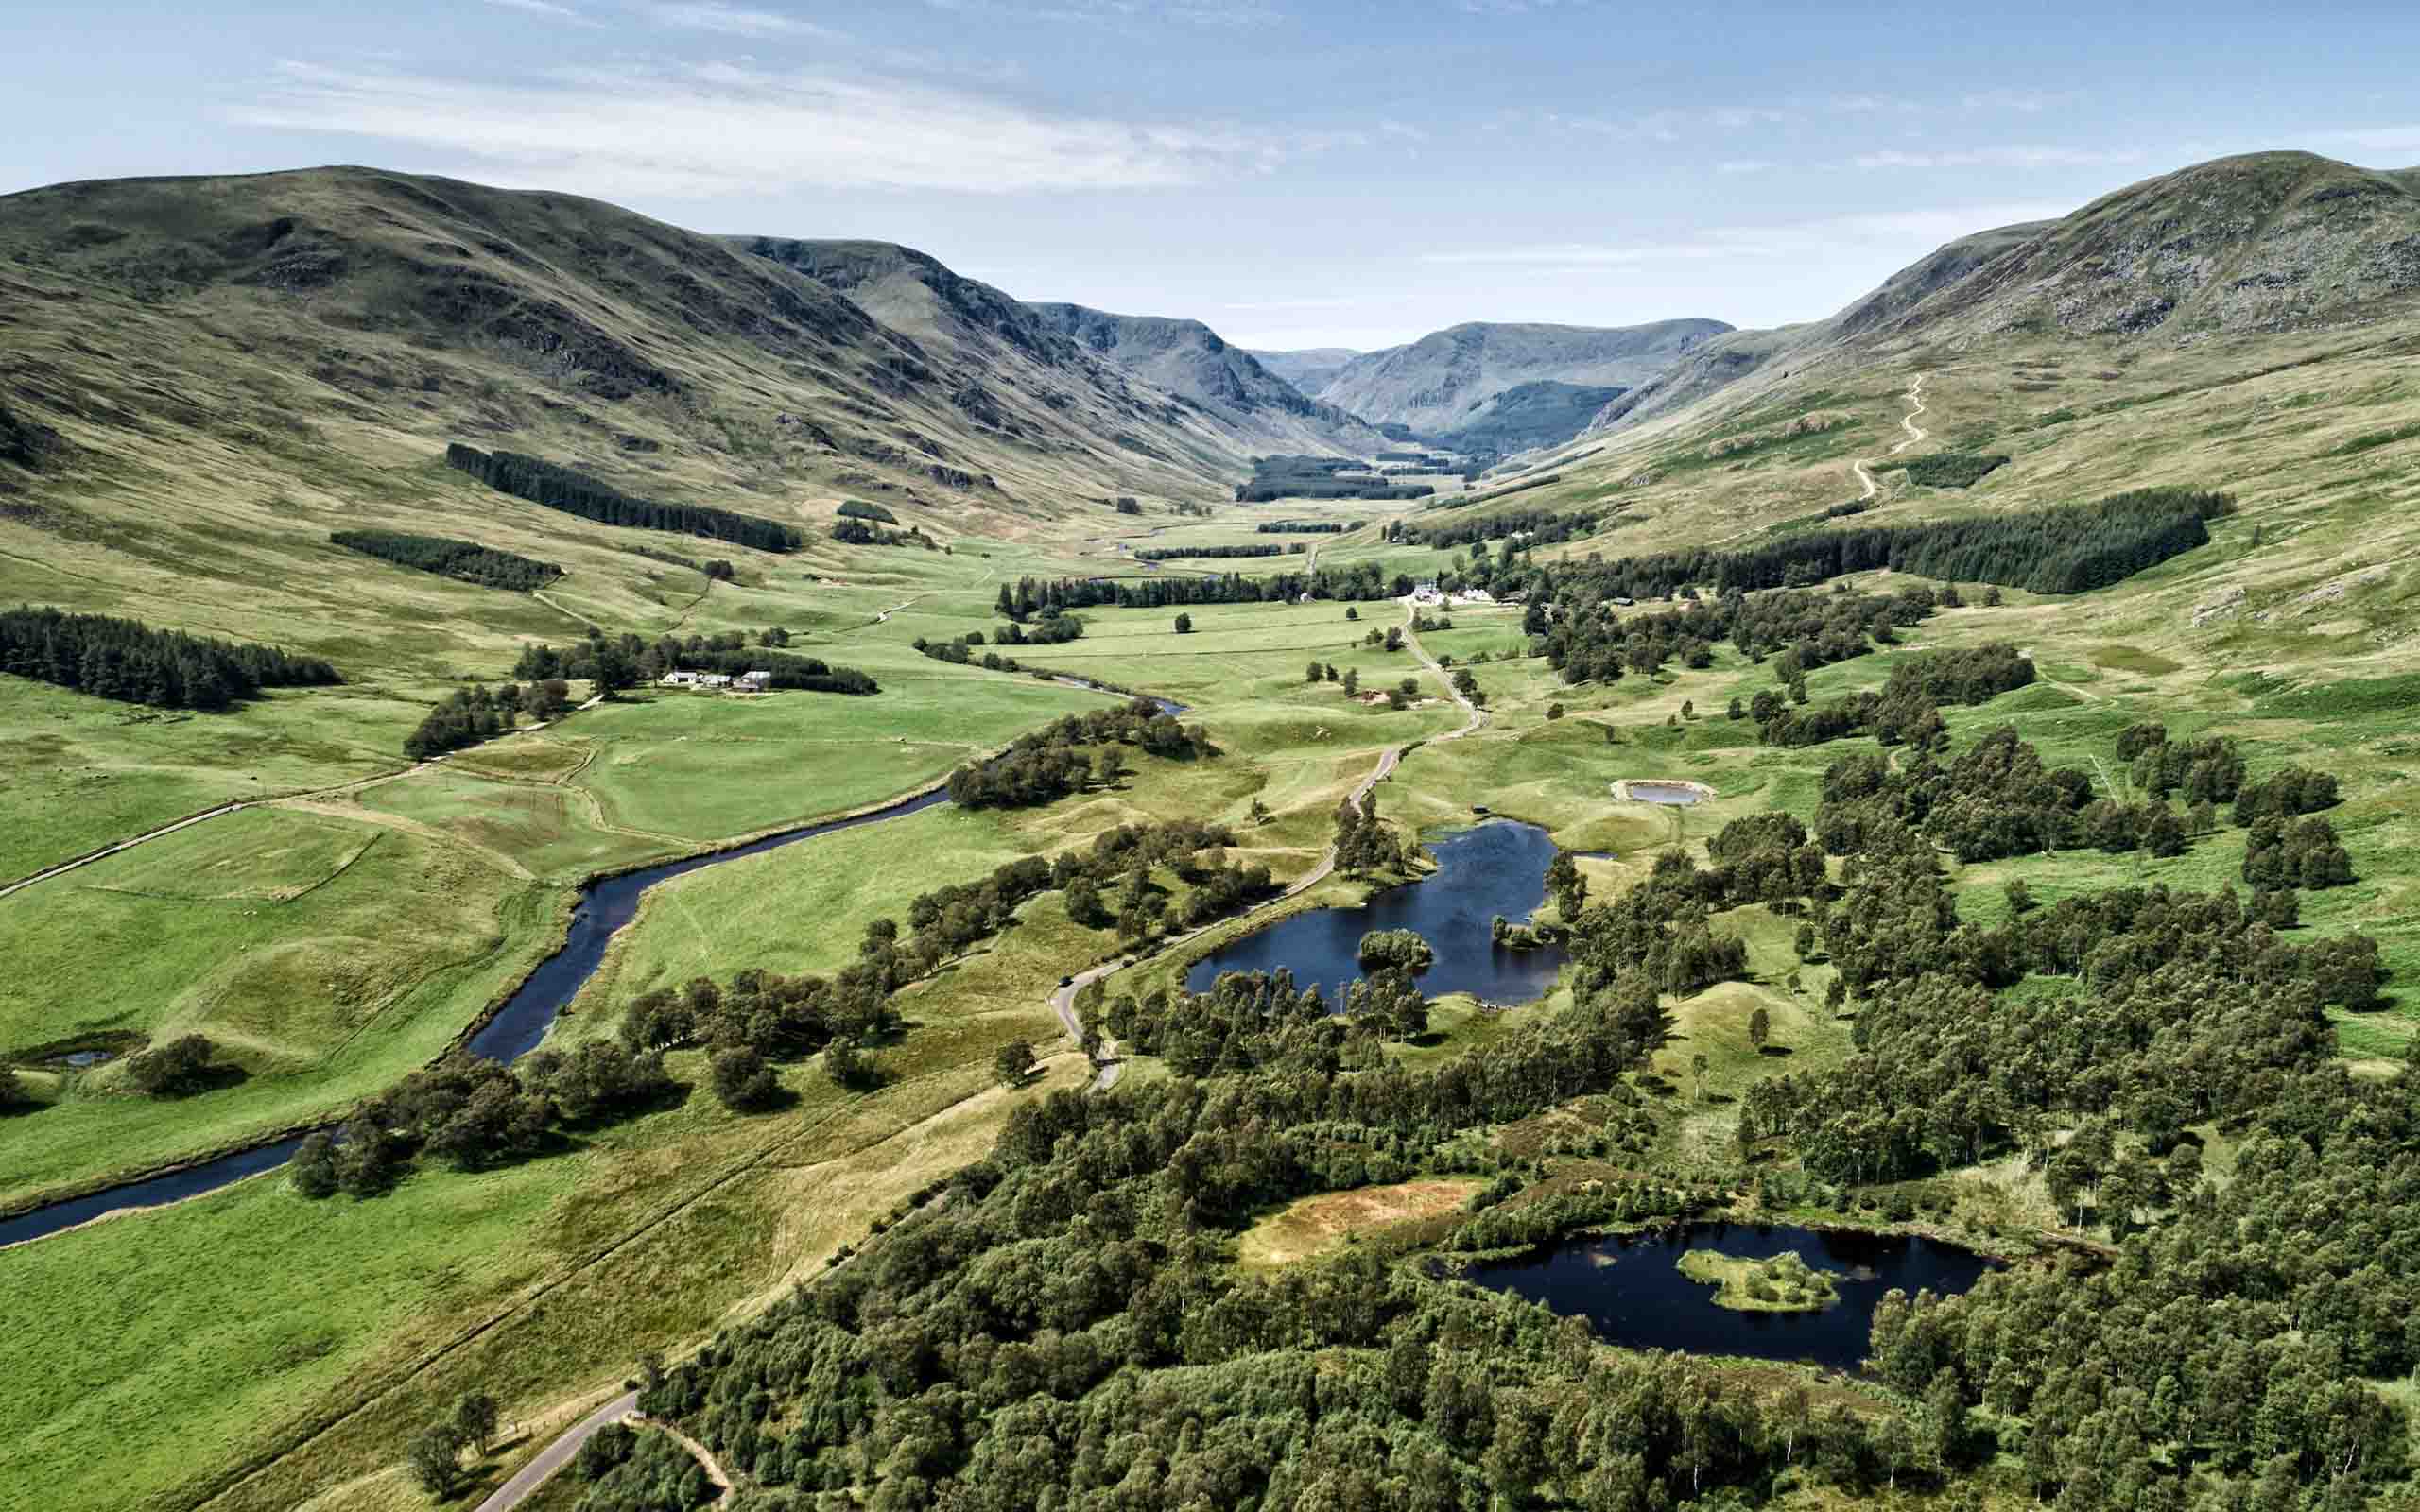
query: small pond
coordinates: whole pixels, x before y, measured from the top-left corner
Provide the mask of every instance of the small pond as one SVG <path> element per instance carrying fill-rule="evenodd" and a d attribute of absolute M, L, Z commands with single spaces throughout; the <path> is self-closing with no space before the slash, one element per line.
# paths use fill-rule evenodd
<path fill-rule="evenodd" d="M 1221 972 L 1289 969 L 1300 985 L 1319 984 L 1333 998 L 1361 976 L 1357 954 L 1362 935 L 1374 930 L 1413 930 L 1428 941 L 1438 958 L 1417 984 L 1430 997 L 1463 991 L 1496 1005 L 1528 1002 L 1548 991 L 1566 957 L 1560 945 L 1517 951 L 1495 943 L 1491 933 L 1495 916 L 1522 922 L 1542 903 L 1555 846 L 1544 829 L 1513 821 L 1495 820 L 1440 838 L 1427 846 L 1440 869 L 1422 882 L 1384 890 L 1357 907 L 1309 910 L 1222 945 L 1188 970 L 1184 987 L 1195 993 L 1207 991 Z"/>
<path fill-rule="evenodd" d="M 1628 1347 L 1801 1361 L 1855 1372 L 1867 1353 L 1873 1310 L 1887 1291 L 1930 1289 L 1939 1296 L 1963 1293 L 1997 1263 L 1955 1246 L 1919 1237 L 1820 1231 L 1790 1226 L 1701 1223 L 1640 1234 L 1573 1239 L 1517 1260 L 1474 1266 L 1463 1277 L 1476 1284 L 1539 1302 L 1563 1314 L 1585 1316 L 1606 1342 Z M 1716 1287 L 1685 1277 L 1677 1263 L 1691 1249 L 1708 1249 L 1736 1258 L 1765 1259 L 1794 1250 L 1809 1267 L 1832 1273 L 1840 1299 L 1818 1313 L 1741 1312 L 1715 1305 Z"/>
<path fill-rule="evenodd" d="M 1624 791 L 1627 797 L 1634 800 L 1676 806 L 1687 806 L 1700 802 L 1705 795 L 1696 787 L 1685 783 L 1633 780 L 1625 784 Z"/>

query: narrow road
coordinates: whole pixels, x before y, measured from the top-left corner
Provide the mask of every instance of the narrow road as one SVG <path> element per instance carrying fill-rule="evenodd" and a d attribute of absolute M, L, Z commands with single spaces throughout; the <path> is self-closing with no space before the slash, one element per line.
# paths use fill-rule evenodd
<path fill-rule="evenodd" d="M 121 852 L 133 847 L 249 806 L 243 801 L 233 801 L 106 847 L 0 887 L 0 898 Z"/>
<path fill-rule="evenodd" d="M 1053 992 L 1049 1001 L 1071 1041 L 1080 1044 L 1084 1029 L 1074 1005 L 1077 994 L 1086 987 L 1126 967 L 1128 960 L 1122 957 L 1080 971 Z M 1465 725 L 1436 738 L 1439 742 L 1461 738 L 1485 726 L 1489 715 L 1453 687 L 1443 667 L 1426 652 L 1409 627 L 1417 609 L 1406 601 L 1405 643 L 1426 668 L 1443 680 L 1449 696 L 1467 714 Z M 1280 905 L 1325 881 L 1334 872 L 1336 858 L 1332 845 L 1317 864 L 1275 897 L 1241 918 Z M 1351 791 L 1346 801 L 1357 806 L 1380 782 L 1393 775 L 1404 753 L 1404 746 L 1386 747 L 1374 767 Z M 1167 939 L 1153 954 L 1167 954 L 1206 933 L 1236 920 L 1229 918 Z M 1121 1061 L 1112 1060 L 1102 1067 L 1093 1090 L 1106 1091 L 1115 1086 L 1123 1066 Z"/>
<path fill-rule="evenodd" d="M 527 1499 L 574 1456 L 601 1429 L 636 1412 L 637 1392 L 626 1392 L 603 1405 L 551 1443 L 528 1464 L 477 1505 L 475 1512 L 506 1512 Z"/>
<path fill-rule="evenodd" d="M 1921 395 L 1925 375 L 1918 373 L 1903 396 L 1912 406 L 1908 415 L 1902 417 L 1901 424 L 1909 434 L 1908 438 L 1893 445 L 1887 455 L 1895 456 L 1926 438 L 1928 433 L 1914 423 L 1914 416 L 1925 413 L 1926 409 Z M 1862 460 L 1852 460 L 1852 467 L 1862 487 L 1861 500 L 1874 498 L 1878 491 L 1877 484 Z"/>

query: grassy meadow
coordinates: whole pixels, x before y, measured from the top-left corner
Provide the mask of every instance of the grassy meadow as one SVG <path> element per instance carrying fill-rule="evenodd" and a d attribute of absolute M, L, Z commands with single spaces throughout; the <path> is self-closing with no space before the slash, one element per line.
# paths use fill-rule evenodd
<path fill-rule="evenodd" d="M 118 1066 L 29 1074 L 44 1108 L 6 1124 L 0 1203 L 60 1190 L 324 1116 L 430 1058 L 551 944 L 579 878 L 885 799 L 1103 696 L 919 656 L 912 641 L 994 628 L 993 595 L 1019 575 L 1138 575 L 1115 546 L 1256 543 L 1264 518 L 1385 518 L 1361 501 L 1222 507 L 1208 521 L 985 521 L 948 554 L 816 545 L 790 558 L 734 551 L 739 580 L 722 584 L 620 548 L 634 540 L 696 557 L 700 542 L 590 531 L 413 472 L 414 485 L 495 543 L 572 567 L 542 598 L 467 588 L 270 533 L 232 508 L 190 581 L 140 587 L 101 544 L 64 562 L 88 587 L 38 589 L 22 558 L 0 557 L 0 591 L 335 655 L 345 687 L 278 694 L 226 716 L 160 716 L 10 679 L 0 736 L 0 872 L 11 878 L 231 798 L 321 795 L 243 811 L 0 899 L 0 949 L 43 965 L 0 991 L 0 1052 L 106 1034 L 210 1034 L 241 1074 L 195 1097 L 156 1103 L 124 1091 Z M 608 1391 L 642 1347 L 678 1351 L 854 1243 L 904 1195 L 981 1152 L 1018 1098 L 992 1085 L 990 1057 L 1011 1038 L 1055 1052 L 1045 1087 L 1082 1078 L 1046 999 L 1061 974 L 1118 954 L 1114 933 L 1076 926 L 1047 893 L 1001 934 L 906 993 L 884 1090 L 845 1095 L 811 1061 L 783 1068 L 788 1108 L 740 1118 L 712 1098 L 695 1052 L 673 1057 L 686 1100 L 497 1173 L 424 1170 L 386 1199 L 306 1204 L 272 1176 L 169 1210 L 104 1223 L 2 1256 L 13 1297 L 91 1327 L 13 1334 L 0 1365 L 37 1384 L 0 1415 L 0 1503 L 364 1512 L 421 1504 L 395 1464 L 419 1421 L 474 1383 L 527 1421 Z M 1772 683 L 1726 644 L 1710 667 L 1573 689 L 1528 652 L 1516 611 L 1458 607 L 1422 646 L 1475 669 L 1491 718 L 1475 734 L 1411 654 L 1363 645 L 1400 608 L 1326 604 L 1195 607 L 1181 637 L 1169 610 L 1086 610 L 1087 635 L 1020 659 L 1184 701 L 1218 753 L 1184 764 L 1139 756 L 1122 782 L 1032 810 L 923 813 L 692 873 L 651 893 L 556 1037 L 610 1035 L 631 996 L 701 973 L 831 971 L 920 891 L 1077 846 L 1114 825 L 1193 816 L 1235 824 L 1237 855 L 1296 878 L 1324 854 L 1334 806 L 1390 747 L 1425 741 L 1377 791 L 1382 815 L 1423 833 L 1468 823 L 1474 804 L 1546 826 L 1607 897 L 1674 844 L 1696 851 L 1728 819 L 1776 808 L 1811 816 L 1823 771 L 1847 746 L 1769 751 L 1724 707 Z M 2053 762 L 2093 767 L 2131 722 L 2236 735 L 2258 776 L 2290 763 L 2336 771 L 2357 884 L 2303 897 L 2306 934 L 2358 927 L 2378 937 L 2394 973 L 2384 1008 L 2337 1017 L 2347 1059 L 2378 1062 L 2420 1032 L 2412 681 L 2401 668 L 2413 584 L 2396 557 L 2410 485 L 2383 456 L 2320 462 L 2329 437 L 2373 428 L 2383 400 L 2289 405 L 2312 377 L 2229 375 L 2227 351 L 2200 351 L 2048 397 L 1955 364 L 1927 374 L 1928 427 L 2015 456 L 1963 495 L 1937 495 L 1881 467 L 1883 517 L 2095 497 L 2138 482 L 2219 481 L 2245 498 L 2208 546 L 2102 593 L 1945 610 L 1906 638 L 1919 647 L 2014 641 L 2035 658 L 2041 685 L 1945 714 L 1958 742 L 2009 722 Z M 467 676 L 500 680 L 524 642 L 579 637 L 588 622 L 643 630 L 789 629 L 794 651 L 873 672 L 878 696 L 635 695 L 354 792 L 325 792 L 403 770 L 400 741 L 427 704 Z M 1893 374 L 1822 404 L 1856 413 L 1858 427 L 1705 460 L 1705 441 L 1795 414 L 1790 394 L 1766 394 L 1703 436 L 1648 428 L 1503 507 L 1620 507 L 1628 522 L 1542 557 L 1748 538 L 1854 493 L 1845 465 L 1895 429 L 1905 384 Z M 1847 1055 L 1851 1025 L 1821 1005 L 1830 969 L 1796 956 L 1794 920 L 1754 907 L 1717 919 L 1748 939 L 1752 978 L 1672 1002 L 1646 1159 L 1682 1172 L 1726 1159 L 1740 1094 L 1759 1076 Z M 2170 861 L 2075 851 L 1955 869 L 1962 912 L 1990 920 L 2014 876 L 2044 899 L 2127 882 L 2218 886 L 2237 878 L 2243 833 L 2226 826 Z M 1245 1260 L 1274 1265 L 1461 1198 L 1426 1188 L 1415 1198 L 1271 1217 Z M 1406 1062 L 1431 1065 L 1516 1028 L 1523 1017 L 1444 1000 Z M 1975 1224 L 2046 1216 L 2038 1176 L 1995 1166 L 1955 1179 Z M 1451 568 L 1455 553 L 1387 545 L 1369 528 L 1306 539 L 1331 565 L 1367 558 L 1417 576 Z M 1313 660 L 1379 690 L 1414 677 L 1426 703 L 1394 713 L 1304 678 Z M 1619 778 L 1687 778 L 1716 796 L 1685 812 L 1613 799 Z M 2219 393 L 2234 407 L 2222 451 L 2170 446 L 2185 411 Z M 133 1419 L 175 1426 L 105 1464 L 71 1449 Z M 1886 678 L 1889 652 L 1810 675 L 1817 701 Z M 2357 353 L 2328 381 L 2394 397 L 2405 377 Z M 1192 949 L 1112 976 L 1112 994 L 1170 979 Z M 2200 372 L 2204 396 L 2090 409 Z M 1332 879 L 1288 907 L 1353 901 L 1363 884 Z M 545 1438 L 530 1433 L 482 1469 L 490 1485 Z M 1282 557 L 1199 565 L 1254 574 L 1299 563 Z M 1550 1150 L 1552 1119 L 1504 1137 Z M 1773 1035 L 1759 1052 L 1745 1026 L 1761 1006 Z M 262 593 L 266 562 L 299 585 Z M 2060 398 L 2079 419 L 2035 422 Z"/>

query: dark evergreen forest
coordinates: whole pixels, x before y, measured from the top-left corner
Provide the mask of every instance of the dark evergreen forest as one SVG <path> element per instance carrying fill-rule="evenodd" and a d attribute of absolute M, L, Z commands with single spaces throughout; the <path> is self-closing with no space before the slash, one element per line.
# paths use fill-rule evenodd
<path fill-rule="evenodd" d="M 776 553 L 795 551 L 804 541 L 797 528 L 773 521 L 707 507 L 661 503 L 631 496 L 608 484 L 543 459 L 508 452 L 489 454 L 458 442 L 448 447 L 445 462 L 493 489 L 541 506 L 609 524 L 706 537 Z"/>
<path fill-rule="evenodd" d="M 277 647 L 228 642 L 154 628 L 132 620 L 26 607 L 0 612 L 0 670 L 100 697 L 155 707 L 219 711 L 272 687 L 335 685 L 343 680 L 325 660 L 294 655 Z"/>
<path fill-rule="evenodd" d="M 541 589 L 564 575 L 562 568 L 463 540 L 384 531 L 357 530 L 332 533 L 332 543 L 404 566 L 485 586 L 510 590 Z"/>

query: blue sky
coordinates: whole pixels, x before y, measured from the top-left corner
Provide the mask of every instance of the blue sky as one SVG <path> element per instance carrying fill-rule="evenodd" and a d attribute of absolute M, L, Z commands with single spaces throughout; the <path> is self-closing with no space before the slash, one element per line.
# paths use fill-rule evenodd
<path fill-rule="evenodd" d="M 90 1 L 1 12 L 0 192 L 80 178 L 264 170 L 341 161 L 594 195 L 697 230 L 901 240 L 1023 298 L 1202 318 L 1244 345 L 1378 347 L 1468 318 L 1616 324 L 1696 314 L 1755 326 L 1824 316 L 1945 239 L 1990 225 L 2063 213 L 2109 189 L 2213 155 L 2293 146 L 2382 168 L 2420 164 L 2420 6 L 2038 2 L 1990 7 L 1616 3 L 1596 0 L 407 0 L 355 10 L 294 0 Z"/>

